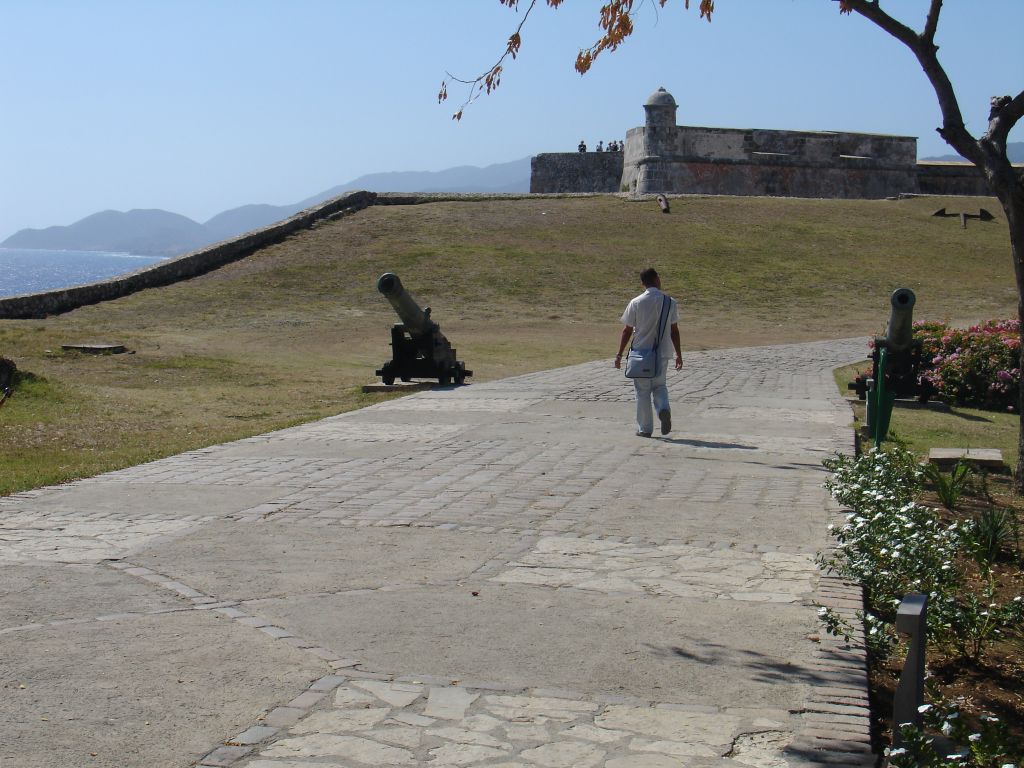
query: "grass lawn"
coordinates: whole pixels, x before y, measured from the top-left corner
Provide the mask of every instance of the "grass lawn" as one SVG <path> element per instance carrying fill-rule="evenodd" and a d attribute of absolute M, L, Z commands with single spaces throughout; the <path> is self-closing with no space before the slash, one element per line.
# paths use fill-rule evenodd
<path fill-rule="evenodd" d="M 890 424 L 889 439 L 901 444 L 924 460 L 931 448 L 995 448 L 1000 450 L 1007 468 L 1015 468 L 1018 455 L 1020 419 L 1017 414 L 951 406 L 935 401 L 923 404 L 912 401 L 898 400 L 894 407 Z M 860 424 L 866 424 L 865 403 L 856 399 L 845 387 L 860 372 L 870 371 L 870 361 L 837 369 L 835 375 L 837 386 L 845 396 L 850 397 L 856 421 Z"/>
<path fill-rule="evenodd" d="M 904 284 L 917 292 L 916 318 L 968 323 L 1015 314 L 1016 297 L 1005 221 L 968 225 L 929 216 L 947 200 L 852 201 L 714 197 L 680 197 L 666 217 L 655 203 L 602 196 L 585 198 L 502 200 L 374 207 L 312 228 L 207 275 L 42 320 L 0 321 L 0 355 L 12 359 L 21 371 L 17 391 L 0 410 L 0 494 L 60 482 L 349 410 L 383 398 L 359 391 L 389 355 L 389 328 L 397 319 L 375 286 L 378 275 L 393 270 L 421 305 L 427 306 L 478 381 L 613 356 L 622 306 L 639 291 L 637 272 L 651 263 L 658 267 L 667 291 L 680 298 L 683 348 L 698 349 L 871 335 L 882 331 L 888 315 L 888 294 Z M 61 343 L 124 343 L 134 354 L 99 356 L 61 351 Z M 992 199 L 957 199 L 960 208 L 999 210 Z"/>

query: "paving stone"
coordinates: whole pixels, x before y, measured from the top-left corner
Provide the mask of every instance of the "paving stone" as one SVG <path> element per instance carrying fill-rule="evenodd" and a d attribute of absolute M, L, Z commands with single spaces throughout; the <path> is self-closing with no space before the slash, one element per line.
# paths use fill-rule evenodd
<path fill-rule="evenodd" d="M 429 751 L 430 759 L 429 766 L 466 766 L 472 764 L 511 756 L 509 751 L 485 746 L 457 743 L 447 743 L 442 746 Z"/>
<path fill-rule="evenodd" d="M 334 675 L 329 675 L 323 677 L 311 684 L 310 691 L 328 692 L 333 690 L 346 681 L 345 677 Z"/>
<path fill-rule="evenodd" d="M 288 727 L 293 725 L 299 721 L 299 719 L 307 714 L 307 710 L 284 706 L 275 708 L 268 713 L 264 720 L 265 724 L 270 727 L 277 728 Z"/>
<path fill-rule="evenodd" d="M 424 690 L 424 686 L 404 683 L 394 683 L 368 680 L 362 681 L 353 681 L 352 686 L 370 692 L 379 699 L 395 707 L 405 707 L 420 697 Z"/>
<path fill-rule="evenodd" d="M 302 709 L 307 709 L 313 707 L 323 699 L 325 695 L 323 691 L 308 690 L 288 702 L 287 706 Z"/>
<path fill-rule="evenodd" d="M 256 744 L 276 734 L 279 730 L 275 727 L 265 726 L 253 726 L 229 740 L 229 745 L 234 746 L 243 746 Z"/>
<path fill-rule="evenodd" d="M 416 765 L 415 755 L 407 749 L 381 744 L 362 737 L 327 733 L 321 734 L 315 733 L 310 735 L 279 740 L 261 753 L 261 757 L 302 758 L 338 757 L 372 766 L 397 766 Z"/>
<path fill-rule="evenodd" d="M 344 733 L 369 730 L 389 716 L 390 709 L 378 707 L 376 708 L 341 709 L 332 709 L 315 712 L 290 729 L 290 733 L 295 734 L 324 733 Z"/>
<path fill-rule="evenodd" d="M 659 739 L 707 745 L 715 748 L 731 744 L 732 737 L 741 722 L 740 718 L 731 715 L 676 711 L 659 708 L 646 708 L 613 705 L 608 707 L 594 720 L 597 726 L 614 730 L 623 730 Z"/>
<path fill-rule="evenodd" d="M 224 768 L 235 765 L 239 760 L 252 751 L 252 746 L 226 746 L 216 749 L 203 758 L 198 764 L 200 766 L 216 768 Z"/>
<path fill-rule="evenodd" d="M 470 692 L 465 689 L 457 687 L 442 688 L 438 687 L 430 687 L 427 702 L 424 714 L 428 717 L 452 720 L 462 720 L 465 716 L 467 708 L 478 698 L 480 694 Z"/>
<path fill-rule="evenodd" d="M 437 721 L 433 718 L 409 712 L 398 712 L 392 714 L 391 717 L 395 721 L 417 727 L 423 727 L 431 725 Z"/>
<path fill-rule="evenodd" d="M 289 631 L 280 627 L 273 625 L 266 625 L 256 628 L 260 631 L 276 639 L 290 637 L 293 635 Z"/>

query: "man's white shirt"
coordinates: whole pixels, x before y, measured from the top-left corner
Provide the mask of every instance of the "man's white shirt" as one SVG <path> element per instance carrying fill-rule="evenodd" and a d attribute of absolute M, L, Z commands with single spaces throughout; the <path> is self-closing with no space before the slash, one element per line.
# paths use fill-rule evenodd
<path fill-rule="evenodd" d="M 670 307 L 660 342 L 659 351 L 659 358 L 671 360 L 674 356 L 674 349 L 671 339 L 670 329 L 673 323 L 678 323 L 678 311 L 677 302 L 657 288 L 652 287 L 646 289 L 644 293 L 631 300 L 627 306 L 621 318 L 623 324 L 634 328 L 634 336 L 632 346 L 639 349 L 648 349 L 653 347 L 662 313 L 663 301 L 670 301 Z"/>

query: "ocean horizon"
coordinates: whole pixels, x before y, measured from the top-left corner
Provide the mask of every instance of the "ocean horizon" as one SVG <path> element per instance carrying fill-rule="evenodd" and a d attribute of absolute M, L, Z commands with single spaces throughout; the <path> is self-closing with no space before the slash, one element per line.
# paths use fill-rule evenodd
<path fill-rule="evenodd" d="M 99 251 L 30 249 L 0 247 L 0 298 L 62 289 L 104 280 L 164 261 L 166 257 Z"/>

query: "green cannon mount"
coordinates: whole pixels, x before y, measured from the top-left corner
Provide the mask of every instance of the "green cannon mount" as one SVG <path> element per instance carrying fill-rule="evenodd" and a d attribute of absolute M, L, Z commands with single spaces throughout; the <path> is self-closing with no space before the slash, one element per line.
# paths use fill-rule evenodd
<path fill-rule="evenodd" d="M 393 326 L 391 330 L 392 359 L 375 372 L 382 380 L 385 385 L 392 385 L 396 379 L 407 382 L 415 378 L 436 378 L 441 385 L 463 384 L 466 378 L 472 376 L 472 371 L 466 369 L 464 363 L 456 359 L 456 351 L 441 332 L 439 326 L 430 317 L 431 308 L 422 309 L 405 289 L 397 275 L 388 272 L 377 280 L 378 291 L 386 297 L 402 322 Z"/>
<path fill-rule="evenodd" d="M 933 385 L 921 377 L 921 342 L 913 339 L 913 310 L 916 300 L 914 292 L 908 288 L 898 288 L 890 296 L 891 311 L 885 335 L 875 337 L 871 358 L 873 363 L 871 377 L 861 375 L 848 384 L 848 389 L 855 390 L 860 400 L 866 400 L 868 433 L 876 448 L 886 439 L 896 398 L 915 399 L 924 404 L 935 394 Z"/>

